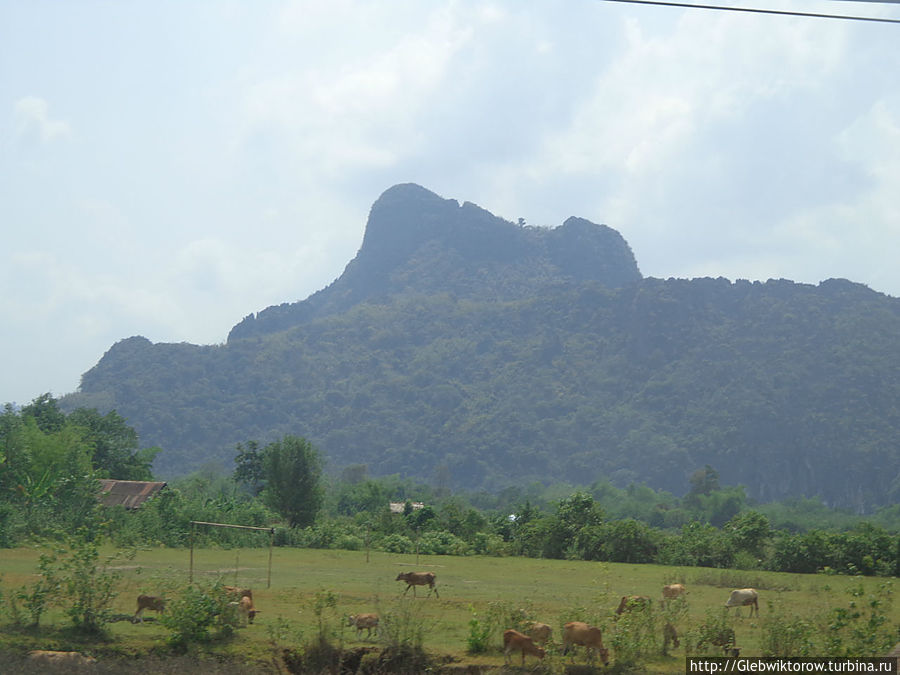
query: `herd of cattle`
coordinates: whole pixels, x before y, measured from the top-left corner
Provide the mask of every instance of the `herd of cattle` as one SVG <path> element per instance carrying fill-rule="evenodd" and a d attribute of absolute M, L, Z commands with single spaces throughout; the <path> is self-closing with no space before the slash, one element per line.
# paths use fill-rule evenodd
<path fill-rule="evenodd" d="M 513 629 L 506 630 L 503 635 L 505 661 L 509 663 L 511 653 L 520 652 L 523 667 L 526 655 L 532 655 L 542 660 L 546 652 L 544 646 L 551 636 L 552 628 L 545 623 L 531 622 L 525 634 Z M 586 647 L 590 661 L 597 655 L 605 666 L 609 661 L 609 650 L 603 645 L 601 629 L 579 621 L 565 623 L 563 630 L 563 655 L 567 654 L 571 648 L 577 645 Z M 758 593 L 754 588 L 732 590 L 725 604 L 725 608 L 750 606 L 750 617 L 755 611 L 758 617 Z M 622 596 L 615 613 L 618 617 L 629 611 L 638 611 L 648 608 L 652 602 L 650 596 Z M 740 650 L 735 644 L 734 630 L 727 629 L 713 638 L 712 644 L 722 648 L 725 656 L 734 657 L 739 656 Z M 663 587 L 662 596 L 664 604 L 686 595 L 684 584 L 670 584 Z M 664 627 L 664 640 L 667 645 L 680 646 L 676 629 L 672 624 L 667 622 Z"/>
<path fill-rule="evenodd" d="M 508 664 L 512 655 L 519 652 L 523 666 L 527 655 L 543 659 L 546 653 L 545 647 L 552 634 L 551 625 L 530 621 L 524 633 L 510 628 L 503 633 L 504 656 Z M 590 661 L 598 656 L 605 666 L 609 661 L 609 650 L 603 644 L 601 629 L 580 621 L 573 621 L 564 624 L 562 640 L 564 656 L 577 645 L 585 647 Z M 251 624 L 259 610 L 255 608 L 251 589 L 224 585 L 225 594 L 233 598 L 228 604 L 237 612 L 245 624 Z M 417 586 L 428 586 L 428 596 L 433 592 L 437 598 L 436 575 L 432 572 L 403 572 L 395 578 L 406 583 L 405 595 L 411 588 L 415 597 Z M 724 607 L 750 606 L 750 617 L 759 612 L 757 591 L 751 588 L 732 590 Z M 373 630 L 378 631 L 379 617 L 373 612 L 348 616 L 348 626 L 357 628 L 357 640 L 365 629 L 369 638 Z M 146 609 L 161 613 L 165 611 L 165 600 L 160 597 L 141 594 L 137 599 L 137 608 L 132 621 L 143 623 L 143 614 Z M 623 596 L 615 612 L 618 617 L 626 612 L 643 610 L 651 605 L 650 596 Z M 75 658 L 91 659 L 74 652 L 57 652 L 37 650 L 30 653 L 30 658 L 36 661 L 60 663 Z M 734 632 L 729 629 L 711 641 L 713 645 L 722 647 L 725 656 L 739 656 L 739 650 L 735 645 Z M 687 594 L 683 584 L 663 585 L 662 597 L 664 604 Z M 667 645 L 679 646 L 677 631 L 670 622 L 664 625 L 664 640 Z"/>

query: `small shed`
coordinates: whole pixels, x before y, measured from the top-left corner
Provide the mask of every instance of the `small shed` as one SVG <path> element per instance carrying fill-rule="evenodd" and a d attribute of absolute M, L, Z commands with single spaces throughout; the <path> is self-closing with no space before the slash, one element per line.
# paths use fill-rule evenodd
<path fill-rule="evenodd" d="M 120 505 L 128 509 L 137 509 L 148 499 L 154 496 L 167 486 L 167 482 L 136 481 L 105 479 L 100 479 L 101 489 L 99 498 L 104 506 L 113 506 Z"/>
<path fill-rule="evenodd" d="M 390 502 L 389 504 L 390 512 L 393 514 L 401 514 L 405 512 L 406 502 Z M 419 510 L 424 507 L 424 503 L 420 502 L 411 502 L 412 510 Z"/>

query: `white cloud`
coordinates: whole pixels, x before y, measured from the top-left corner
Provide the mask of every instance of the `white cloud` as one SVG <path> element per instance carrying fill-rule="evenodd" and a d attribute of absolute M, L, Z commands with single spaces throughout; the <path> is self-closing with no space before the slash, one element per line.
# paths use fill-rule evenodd
<path fill-rule="evenodd" d="M 50 119 L 48 102 L 42 98 L 34 96 L 27 96 L 17 100 L 14 105 L 16 124 L 15 136 L 20 139 L 35 136 L 41 143 L 46 144 L 58 139 L 69 137 L 71 132 L 68 122 L 60 120 Z"/>

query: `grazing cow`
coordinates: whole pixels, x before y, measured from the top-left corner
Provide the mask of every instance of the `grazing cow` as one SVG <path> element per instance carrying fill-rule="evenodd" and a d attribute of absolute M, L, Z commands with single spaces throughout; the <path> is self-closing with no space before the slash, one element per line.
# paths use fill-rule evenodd
<path fill-rule="evenodd" d="M 543 646 L 550 639 L 552 632 L 552 628 L 548 624 L 532 621 L 527 624 L 527 632 L 534 642 Z"/>
<path fill-rule="evenodd" d="M 516 630 L 510 629 L 503 632 L 504 653 L 506 663 L 509 663 L 511 651 L 521 651 L 522 666 L 524 666 L 525 657 L 526 653 L 535 656 L 539 659 L 543 659 L 546 651 L 541 647 L 535 645 L 532 638 Z"/>
<path fill-rule="evenodd" d="M 357 639 L 359 639 L 363 628 L 367 629 L 367 637 L 371 637 L 371 633 L 373 628 L 377 631 L 379 623 L 379 618 L 377 614 L 371 613 L 366 613 L 362 614 L 352 615 L 348 616 L 348 626 L 355 626 L 357 630 Z"/>
<path fill-rule="evenodd" d="M 165 602 L 163 598 L 156 596 L 142 595 L 137 596 L 137 609 L 134 616 L 133 623 L 137 618 L 143 624 L 143 613 L 145 609 L 149 609 L 161 613 L 165 611 Z"/>
<path fill-rule="evenodd" d="M 567 623 L 564 626 L 563 641 L 564 645 L 563 656 L 568 652 L 570 646 L 579 645 L 585 646 L 588 650 L 589 657 L 592 661 L 593 654 L 593 650 L 596 649 L 604 665 L 607 665 L 609 660 L 609 653 L 607 648 L 603 646 L 601 629 L 591 626 L 583 622 L 576 621 Z"/>
<path fill-rule="evenodd" d="M 259 610 L 254 607 L 252 599 L 246 596 L 242 596 L 239 601 L 232 601 L 228 603 L 229 606 L 235 608 L 241 617 L 245 625 L 252 624 L 255 617 L 261 610 Z"/>
<path fill-rule="evenodd" d="M 248 597 L 252 603 L 253 600 L 252 591 L 251 589 L 225 585 L 223 588 L 227 595 L 231 597 L 235 597 L 239 599 L 243 597 Z"/>
<path fill-rule="evenodd" d="M 664 602 L 684 596 L 686 592 L 685 586 L 682 584 L 669 584 L 663 586 L 662 593 Z"/>
<path fill-rule="evenodd" d="M 667 649 L 670 644 L 676 648 L 680 647 L 680 643 L 676 628 L 671 622 L 666 622 L 663 629 L 664 645 L 664 649 Z"/>
<path fill-rule="evenodd" d="M 31 650 L 28 655 L 28 659 L 33 662 L 46 665 L 54 665 L 61 668 L 66 667 L 66 673 L 71 666 L 90 666 L 97 663 L 95 658 L 81 654 L 80 652 L 73 651 Z"/>
<path fill-rule="evenodd" d="M 638 610 L 643 610 L 649 608 L 651 600 L 648 596 L 639 596 L 633 595 L 631 596 L 623 596 L 618 607 L 615 612 L 618 615 L 622 615 L 625 611 Z"/>
<path fill-rule="evenodd" d="M 403 572 L 397 575 L 396 581 L 405 581 L 407 584 L 404 594 L 411 588 L 413 588 L 415 598 L 416 592 L 415 587 L 421 585 L 429 585 L 429 594 L 433 591 L 438 598 L 439 596 L 435 584 L 436 575 L 432 572 Z"/>
<path fill-rule="evenodd" d="M 734 607 L 738 607 L 738 613 L 740 616 L 740 607 L 750 605 L 750 617 L 752 617 L 755 608 L 757 618 L 759 614 L 758 599 L 758 594 L 756 590 L 751 588 L 740 589 L 732 590 L 728 600 L 725 605 L 726 608 Z"/>

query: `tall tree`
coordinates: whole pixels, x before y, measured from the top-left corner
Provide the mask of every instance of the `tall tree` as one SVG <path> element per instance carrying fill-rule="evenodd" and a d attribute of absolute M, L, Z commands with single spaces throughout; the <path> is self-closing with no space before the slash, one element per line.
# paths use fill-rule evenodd
<path fill-rule="evenodd" d="M 312 525 L 323 501 L 323 490 L 320 483 L 322 466 L 320 452 L 305 438 L 288 435 L 281 440 L 268 444 L 263 451 L 263 474 L 267 484 L 262 493 L 265 502 L 288 521 L 291 527 Z"/>
<path fill-rule="evenodd" d="M 78 408 L 68 416 L 67 421 L 82 429 L 85 440 L 93 446 L 92 462 L 100 477 L 105 477 L 121 480 L 152 480 L 151 464 L 160 448 L 151 448 L 139 449 L 139 441 L 137 432 L 127 424 L 125 419 L 114 410 L 102 416 L 96 409 Z"/>
<path fill-rule="evenodd" d="M 235 481 L 244 485 L 254 496 L 258 496 L 265 486 L 265 478 L 263 464 L 263 455 L 260 451 L 258 442 L 250 439 L 245 446 L 239 442 L 236 447 L 237 453 L 234 460 L 236 465 L 233 475 Z"/>

